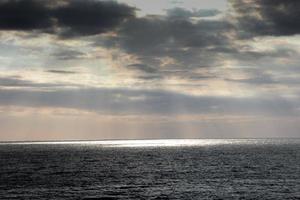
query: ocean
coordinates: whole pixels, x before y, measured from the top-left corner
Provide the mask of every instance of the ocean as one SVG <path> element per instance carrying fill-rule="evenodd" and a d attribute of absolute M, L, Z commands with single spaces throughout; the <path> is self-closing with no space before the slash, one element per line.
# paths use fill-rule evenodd
<path fill-rule="evenodd" d="M 135 140 L 113 141 L 52 142 L 0 143 L 0 199 L 149 199 L 296 199 L 300 199 L 300 139 L 227 139 L 225 140 Z"/>

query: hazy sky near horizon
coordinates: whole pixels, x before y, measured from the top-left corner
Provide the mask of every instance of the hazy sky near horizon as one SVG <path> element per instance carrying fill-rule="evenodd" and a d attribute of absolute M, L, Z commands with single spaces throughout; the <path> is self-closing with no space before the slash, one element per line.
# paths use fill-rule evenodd
<path fill-rule="evenodd" d="M 14 140 L 103 139 L 183 138 L 232 138 L 255 137 L 299 137 L 300 121 L 300 1 L 293 0 L 116 0 L 0 0 L 0 141 Z"/>

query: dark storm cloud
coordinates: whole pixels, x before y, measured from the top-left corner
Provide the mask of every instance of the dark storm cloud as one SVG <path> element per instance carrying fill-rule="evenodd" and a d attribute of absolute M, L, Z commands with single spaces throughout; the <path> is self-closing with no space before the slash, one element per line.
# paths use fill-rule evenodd
<path fill-rule="evenodd" d="M 246 37 L 250 37 L 258 35 L 272 35 L 276 36 L 293 35 L 300 33 L 300 28 L 299 24 L 300 18 L 300 1 L 296 0 L 230 0 L 234 9 L 238 15 L 237 19 L 239 23 L 239 27 Z"/>
<path fill-rule="evenodd" d="M 51 27 L 51 18 L 49 10 L 45 6 L 42 1 L 32 0 L 2 0 L 0 3 L 0 29 L 5 30 L 25 30 L 42 29 L 46 29 Z"/>
<path fill-rule="evenodd" d="M 111 30 L 122 22 L 126 19 L 134 16 L 134 10 L 133 8 L 123 4 L 119 4 L 114 1 L 107 1 L 85 0 L 74 0 L 66 5 L 58 8 L 53 12 L 56 19 L 59 27 L 63 27 L 62 35 L 65 37 L 81 35 L 92 35 L 102 33 Z"/>
<path fill-rule="evenodd" d="M 124 4 L 120 4 L 113 1 L 80 0 L 57 0 L 53 1 L 33 0 L 2 0 L 0 3 L 0 30 L 16 30 L 31 31 L 36 30 L 49 33 L 57 34 L 63 37 L 81 36 L 97 34 L 112 30 L 124 20 L 134 16 L 135 9 Z"/>

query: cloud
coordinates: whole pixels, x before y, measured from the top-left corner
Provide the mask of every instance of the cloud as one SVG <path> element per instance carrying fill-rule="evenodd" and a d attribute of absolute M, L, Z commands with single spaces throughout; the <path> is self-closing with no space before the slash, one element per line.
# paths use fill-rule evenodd
<path fill-rule="evenodd" d="M 34 31 L 38 31 L 55 34 L 65 38 L 77 36 L 84 36 L 98 34 L 113 30 L 118 25 L 125 20 L 135 15 L 135 9 L 124 4 L 120 4 L 113 1 L 80 0 L 69 0 L 61 1 L 57 0 L 49 2 L 34 0 L 4 0 L 0 2 L 0 30 Z"/>
<path fill-rule="evenodd" d="M 46 91 L 17 89 L 11 90 L 0 90 L 0 106 L 14 106 L 37 107 L 70 108 L 103 114 L 118 115 L 174 115 L 197 114 L 239 115 L 264 116 L 299 116 L 299 103 L 298 99 L 286 99 L 278 96 L 258 97 L 245 97 L 241 98 L 235 97 L 209 96 L 195 96 L 162 90 L 139 90 L 120 88 L 116 89 L 102 88 L 92 88 L 88 89 L 65 89 Z"/>
<path fill-rule="evenodd" d="M 127 66 L 128 69 L 135 69 L 139 70 L 143 72 L 150 73 L 154 73 L 158 71 L 156 69 L 144 64 L 136 63 L 137 64 L 132 64 Z"/>
<path fill-rule="evenodd" d="M 68 50 L 64 49 L 57 49 L 53 54 L 52 52 L 52 56 L 59 60 L 73 60 L 86 58 L 86 54 L 80 51 L 69 49 Z"/>
<path fill-rule="evenodd" d="M 235 79 L 226 79 L 227 81 L 231 81 L 236 82 L 249 84 L 260 85 L 271 85 L 278 84 L 279 82 L 275 80 L 269 75 L 264 74 L 260 74 L 249 78 Z"/>
<path fill-rule="evenodd" d="M 51 27 L 51 21 L 50 10 L 46 7 L 42 1 L 30 0 L 24 1 L 26 0 L 2 0 L 0 3 L 0 29 L 5 30 L 24 30 L 26 31 L 36 29 L 46 29 Z"/>
<path fill-rule="evenodd" d="M 241 40 L 241 37 L 235 37 L 243 33 L 245 29 L 239 30 L 236 24 L 228 18 L 192 20 L 185 15 L 182 17 L 176 17 L 172 12 L 178 12 L 173 10 L 165 16 L 149 16 L 138 18 L 132 18 L 121 25 L 115 35 L 95 41 L 95 45 L 103 45 L 109 48 L 121 49 L 130 55 L 134 55 L 137 58 L 139 65 L 135 65 L 136 61 L 128 66 L 133 66 L 141 71 L 153 73 L 153 71 L 162 75 L 173 74 L 180 69 L 182 73 L 184 73 L 203 68 L 210 68 L 224 65 L 222 64 L 228 60 L 247 63 L 257 63 L 261 60 L 287 58 L 293 56 L 297 52 L 288 46 L 284 47 L 271 47 L 267 49 L 257 48 L 251 46 L 253 41 L 249 40 Z M 171 58 L 174 62 L 164 65 L 163 59 L 166 58 Z M 189 13 L 192 11 L 180 9 L 180 12 Z M 145 70 L 146 65 L 151 70 Z"/>
<path fill-rule="evenodd" d="M 224 45 L 228 41 L 226 37 L 223 33 L 230 30 L 231 26 L 225 21 L 219 20 L 221 21 L 207 21 L 203 20 L 193 24 L 191 21 L 183 19 L 178 20 L 169 18 L 148 16 L 143 18 L 136 18 L 128 21 L 121 26 L 118 35 L 115 39 L 121 46 L 129 52 L 148 55 L 164 56 L 179 52 L 185 52 L 184 48 L 203 48 L 211 46 L 215 46 Z"/>
<path fill-rule="evenodd" d="M 78 72 L 74 71 L 60 70 L 47 70 L 46 72 L 57 74 L 75 74 Z"/>
<path fill-rule="evenodd" d="M 37 89 L 50 88 L 54 89 L 55 88 L 72 87 L 79 86 L 75 84 L 53 83 L 41 83 L 23 79 L 21 76 L 7 76 L 5 77 L 0 77 L 0 88 L 24 88 L 28 89 L 33 88 Z M 51 70 L 49 70 L 49 72 L 54 73 L 63 73 L 65 74 L 73 72 L 69 71 Z"/>
<path fill-rule="evenodd" d="M 37 83 L 27 80 L 21 79 L 20 77 L 16 76 L 13 76 L 9 77 L 0 77 L 0 87 L 25 87 L 23 88 L 32 87 L 40 88 L 47 87 L 56 87 L 63 86 L 59 84 L 43 83 Z"/>
<path fill-rule="evenodd" d="M 58 8 L 53 11 L 54 16 L 57 20 L 57 25 L 63 29 L 62 36 L 66 37 L 73 36 L 92 35 L 106 32 L 111 30 L 125 20 L 135 15 L 135 9 L 124 4 L 119 4 L 113 1 L 106 1 L 84 0 L 74 0 L 65 5 Z"/>
<path fill-rule="evenodd" d="M 171 72 L 183 67 L 187 70 L 198 68 L 205 66 L 209 67 L 223 60 L 219 54 L 224 49 L 231 48 L 231 42 L 226 34 L 234 27 L 231 24 L 224 20 L 198 20 L 194 22 L 189 19 L 182 18 L 180 19 L 167 16 L 145 16 L 147 17 L 135 18 L 128 20 L 119 27 L 116 35 L 105 38 L 102 38 L 95 42 L 95 45 L 106 45 L 107 48 L 120 49 L 131 55 L 134 55 L 137 59 L 140 65 L 134 65 L 137 69 L 139 66 L 141 71 L 145 71 L 145 67 L 148 66 L 147 69 L 156 69 L 154 70 L 146 70 L 150 72 L 157 71 L 159 74 L 164 64 L 164 68 Z M 164 62 L 165 57 L 174 61 L 168 63 Z"/>
<path fill-rule="evenodd" d="M 253 0 L 230 0 L 230 2 L 237 14 L 237 18 L 239 26 L 245 37 L 262 36 L 268 35 L 279 36 L 294 35 L 300 33 L 300 27 L 298 22 L 300 21 L 300 1 L 292 0 Z"/>

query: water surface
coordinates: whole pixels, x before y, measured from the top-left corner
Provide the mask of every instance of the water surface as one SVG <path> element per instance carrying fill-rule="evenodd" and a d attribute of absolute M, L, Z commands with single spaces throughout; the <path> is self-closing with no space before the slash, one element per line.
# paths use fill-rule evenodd
<path fill-rule="evenodd" d="M 4 143 L 0 144 L 0 199 L 300 199 L 300 139 L 247 139 L 241 140 L 235 139 L 233 140 L 146 140 L 71 142 L 50 142 Z"/>

